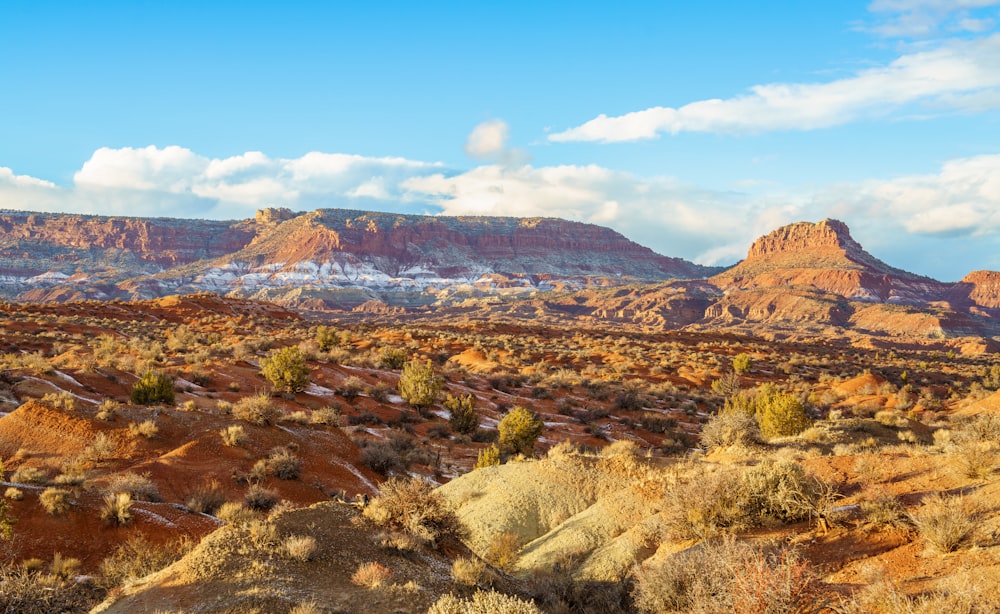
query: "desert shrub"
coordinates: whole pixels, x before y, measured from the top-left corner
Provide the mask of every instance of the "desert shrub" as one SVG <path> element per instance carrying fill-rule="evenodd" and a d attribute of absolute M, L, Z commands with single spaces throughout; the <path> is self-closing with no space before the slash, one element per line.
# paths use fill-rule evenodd
<path fill-rule="evenodd" d="M 270 382 L 276 391 L 292 393 L 299 392 L 305 389 L 309 382 L 309 369 L 302 351 L 296 346 L 287 346 L 260 361 L 262 376 Z"/>
<path fill-rule="evenodd" d="M 58 393 L 47 393 L 41 398 L 41 402 L 55 409 L 60 409 L 69 412 L 75 411 L 76 406 L 76 398 L 68 392 L 63 391 Z"/>
<path fill-rule="evenodd" d="M 474 432 L 479 427 L 479 418 L 474 409 L 475 401 L 475 397 L 470 394 L 460 397 L 456 397 L 448 394 L 444 402 L 445 409 L 448 409 L 450 414 L 449 423 L 453 431 L 460 433 L 469 434 Z"/>
<path fill-rule="evenodd" d="M 87 612 L 100 598 L 93 589 L 81 583 L 56 577 L 50 574 L 40 573 L 23 565 L 6 565 L 0 568 L 0 612 L 24 614 L 47 614 L 51 612 Z"/>
<path fill-rule="evenodd" d="M 712 382 L 711 387 L 712 391 L 727 397 L 739 393 L 741 384 L 740 376 L 735 372 L 728 372 Z"/>
<path fill-rule="evenodd" d="M 313 410 L 310 415 L 310 422 L 316 424 L 323 424 L 333 426 L 340 426 L 342 417 L 339 409 L 331 406 L 325 406 L 325 407 Z"/>
<path fill-rule="evenodd" d="M 742 472 L 739 496 L 741 509 L 757 524 L 770 520 L 790 522 L 808 518 L 816 513 L 821 493 L 822 485 L 817 479 L 809 476 L 799 464 L 789 461 L 765 461 Z"/>
<path fill-rule="evenodd" d="M 282 421 L 301 425 L 308 424 L 310 419 L 309 414 L 301 410 L 297 410 L 280 418 Z"/>
<path fill-rule="evenodd" d="M 478 469 L 491 466 L 496 466 L 501 464 L 501 458 L 500 451 L 497 445 L 494 444 L 479 451 L 476 462 L 473 469 Z"/>
<path fill-rule="evenodd" d="M 889 495 L 882 495 L 860 502 L 860 508 L 867 528 L 877 530 L 893 529 L 902 530 L 909 528 L 908 516 L 899 500 Z"/>
<path fill-rule="evenodd" d="M 778 391 L 776 387 L 765 385 L 757 391 L 756 406 L 756 417 L 762 434 L 767 438 L 795 435 L 807 429 L 811 422 L 805 413 L 805 409 L 801 401 L 794 395 Z"/>
<path fill-rule="evenodd" d="M 435 374 L 430 359 L 424 362 L 414 359 L 409 361 L 403 366 L 398 385 L 400 396 L 412 406 L 419 409 L 428 407 L 436 402 L 444 381 Z"/>
<path fill-rule="evenodd" d="M 394 448 L 390 442 L 380 441 L 370 443 L 361 450 L 361 462 L 373 470 L 383 475 L 397 474 L 405 472 L 408 464 L 398 450 Z"/>
<path fill-rule="evenodd" d="M 621 390 L 615 401 L 615 408 L 619 410 L 639 410 L 643 408 L 642 396 L 641 394 L 642 390 L 639 384 L 635 382 L 628 382 L 623 385 Z"/>
<path fill-rule="evenodd" d="M 640 567 L 636 574 L 636 584 L 633 595 L 636 608 L 642 612 L 750 612 L 769 613 L 817 611 L 816 580 L 806 564 L 792 550 L 758 548 L 729 539 L 714 543 L 701 545 L 663 559 L 657 565 Z"/>
<path fill-rule="evenodd" d="M 753 364 L 753 360 L 751 356 L 745 353 L 740 353 L 733 357 L 732 363 L 733 371 L 738 374 L 748 373 L 752 368 Z"/>
<path fill-rule="evenodd" d="M 113 475 L 104 489 L 105 493 L 112 494 L 124 492 L 129 494 L 136 500 L 142 501 L 157 502 L 161 500 L 157 486 L 153 483 L 148 474 L 142 475 L 130 472 Z"/>
<path fill-rule="evenodd" d="M 486 565 L 484 561 L 479 558 L 459 556 L 453 563 L 451 569 L 451 574 L 453 579 L 456 583 L 468 586 L 474 586 L 478 585 L 484 574 L 486 569 Z"/>
<path fill-rule="evenodd" d="M 273 450 L 266 460 L 266 467 L 267 473 L 283 480 L 290 480 L 297 479 L 301 473 L 302 463 L 301 459 L 293 454 L 289 449 L 281 447 Z"/>
<path fill-rule="evenodd" d="M 263 426 L 275 423 L 280 415 L 279 409 L 273 404 L 269 395 L 263 392 L 255 395 L 241 398 L 233 407 L 232 414 L 238 419 L 243 420 L 252 424 Z"/>
<path fill-rule="evenodd" d="M 153 371 L 146 371 L 134 385 L 130 394 L 131 403 L 139 405 L 168 404 L 173 404 L 175 399 L 173 379 L 165 373 Z"/>
<path fill-rule="evenodd" d="M 665 499 L 665 520 L 672 533 L 683 538 L 709 539 L 727 530 L 738 530 L 773 522 L 792 522 L 820 514 L 828 488 L 821 481 L 808 475 L 798 464 L 790 461 L 767 461 L 739 472 L 722 470 L 710 473 L 702 469 L 691 472 L 680 484 L 669 491 Z"/>
<path fill-rule="evenodd" d="M 128 425 L 129 432 L 132 437 L 143 437 L 149 440 L 158 434 L 158 427 L 154 420 L 145 420 L 141 422 L 133 422 Z"/>
<path fill-rule="evenodd" d="M 283 552 L 289 558 L 299 561 L 306 562 L 311 560 L 317 548 L 317 543 L 315 538 L 308 536 L 293 535 L 285 538 L 282 545 Z"/>
<path fill-rule="evenodd" d="M 380 382 L 375 385 L 368 388 L 367 393 L 373 400 L 379 403 L 385 403 L 389 401 L 390 396 L 394 389 L 385 383 Z"/>
<path fill-rule="evenodd" d="M 16 501 L 19 501 L 23 499 L 23 491 L 15 487 L 11 486 L 6 489 L 4 495 L 5 498 Z"/>
<path fill-rule="evenodd" d="M 14 483 L 46 484 L 48 481 L 48 477 L 45 471 L 36 467 L 21 466 L 10 476 L 10 481 Z"/>
<path fill-rule="evenodd" d="M 976 530 L 978 522 L 977 515 L 970 500 L 961 496 L 947 496 L 936 494 L 927 498 L 917 510 L 911 514 L 911 519 L 919 534 L 924 539 L 931 550 L 943 553 L 953 552 L 971 542 Z"/>
<path fill-rule="evenodd" d="M 244 445 L 248 442 L 249 438 L 243 426 L 239 425 L 230 425 L 220 430 L 219 433 L 225 445 L 229 447 L 239 447 Z"/>
<path fill-rule="evenodd" d="M 378 526 L 391 531 L 404 533 L 414 537 L 426 545 L 434 545 L 443 537 L 463 537 L 465 530 L 455 513 L 441 496 L 435 492 L 429 483 L 419 478 L 392 478 L 381 484 L 379 496 L 375 498 L 364 508 L 363 515 Z"/>
<path fill-rule="evenodd" d="M 69 497 L 70 493 L 68 490 L 51 487 L 44 490 L 39 496 L 39 501 L 48 514 L 55 516 L 59 516 L 64 514 L 69 511 L 70 507 Z"/>
<path fill-rule="evenodd" d="M 237 525 L 245 524 L 256 517 L 254 511 L 248 508 L 242 502 L 225 502 L 219 508 L 215 516 L 228 524 Z"/>
<path fill-rule="evenodd" d="M 341 395 L 347 399 L 353 399 L 359 395 L 365 388 L 365 382 L 359 377 L 351 375 L 345 378 L 341 383 L 338 390 Z"/>
<path fill-rule="evenodd" d="M 321 607 L 318 602 L 312 601 L 305 601 L 298 604 L 290 610 L 289 614 L 323 614 L 324 611 Z"/>
<path fill-rule="evenodd" d="M 274 507 L 278 501 L 278 496 L 276 492 L 256 484 L 251 484 L 247 489 L 244 495 L 244 503 L 247 508 L 254 511 L 267 511 Z"/>
<path fill-rule="evenodd" d="M 105 399 L 97 407 L 97 414 L 96 418 L 104 422 L 110 422 L 115 419 L 119 409 L 121 409 L 121 403 L 110 399 Z"/>
<path fill-rule="evenodd" d="M 132 536 L 118 545 L 114 551 L 101 562 L 99 584 L 108 589 L 125 585 L 166 567 L 177 560 L 192 548 L 192 543 L 186 540 L 177 540 L 163 544 L 152 543 L 141 534 Z"/>
<path fill-rule="evenodd" d="M 518 534 L 511 532 L 506 532 L 498 535 L 493 538 L 490 543 L 484 558 L 494 566 L 499 569 L 509 572 L 513 571 L 515 565 L 518 559 L 522 544 Z"/>
<path fill-rule="evenodd" d="M 321 351 L 328 352 L 336 347 L 340 344 L 340 335 L 337 330 L 327 326 L 323 325 L 317 327 L 315 335 L 315 340 Z"/>
<path fill-rule="evenodd" d="M 225 494 L 222 486 L 216 479 L 206 479 L 202 484 L 198 486 L 187 496 L 185 504 L 192 512 L 207 514 L 215 514 L 218 509 L 225 503 Z"/>
<path fill-rule="evenodd" d="M 703 426 L 701 434 L 701 444 L 708 449 L 712 449 L 739 446 L 747 447 L 760 443 L 761 435 L 757 422 L 752 415 L 742 411 L 724 409 L 714 416 Z"/>
<path fill-rule="evenodd" d="M 372 589 L 377 588 L 388 582 L 392 576 L 392 571 L 387 567 L 377 562 L 362 563 L 351 576 L 351 583 Z"/>
<path fill-rule="evenodd" d="M 105 495 L 100 514 L 102 519 L 116 525 L 127 525 L 131 520 L 131 507 L 133 502 L 130 494 L 126 492 L 121 492 Z"/>
<path fill-rule="evenodd" d="M 405 349 L 392 347 L 384 347 L 379 352 L 378 363 L 382 368 L 396 370 L 404 368 L 407 358 L 407 353 Z"/>
<path fill-rule="evenodd" d="M 535 413 L 528 409 L 517 405 L 501 419 L 498 425 L 500 448 L 506 451 L 528 455 L 533 453 L 535 443 L 543 431 L 544 425 L 542 421 Z"/>
<path fill-rule="evenodd" d="M 81 453 L 80 458 L 85 461 L 99 462 L 110 458 L 114 451 L 115 447 L 114 443 L 106 433 L 102 432 L 98 432 L 91 441 L 91 442 Z"/>
<path fill-rule="evenodd" d="M 513 596 L 491 590 L 487 591 L 478 590 L 468 599 L 453 595 L 444 595 L 428 609 L 427 614 L 542 614 L 541 610 L 533 603 Z"/>

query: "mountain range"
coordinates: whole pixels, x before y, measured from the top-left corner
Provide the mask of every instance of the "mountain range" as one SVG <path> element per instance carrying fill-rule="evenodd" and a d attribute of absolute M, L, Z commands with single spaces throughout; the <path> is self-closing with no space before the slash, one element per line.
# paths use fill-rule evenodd
<path fill-rule="evenodd" d="M 112 217 L 0 211 L 0 297 L 21 301 L 129 300 L 205 292 L 273 302 L 299 310 L 359 312 L 366 314 L 464 314 L 471 317 L 532 317 L 668 329 L 719 329 L 787 337 L 808 336 L 879 345 L 936 345 L 972 352 L 993 351 L 1000 328 L 1000 272 L 975 271 L 956 283 L 941 282 L 892 267 L 866 252 L 841 221 L 800 222 L 779 228 L 755 241 L 744 260 L 730 268 L 713 268 L 658 254 L 602 226 L 548 218 L 463 217 L 425 216 L 333 209 L 300 213 L 274 208 L 258 211 L 253 219 L 222 221 Z"/>

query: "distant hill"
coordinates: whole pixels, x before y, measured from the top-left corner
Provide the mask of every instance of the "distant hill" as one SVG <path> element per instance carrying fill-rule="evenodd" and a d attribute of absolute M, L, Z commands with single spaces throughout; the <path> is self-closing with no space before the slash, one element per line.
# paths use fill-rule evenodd
<path fill-rule="evenodd" d="M 407 215 L 334 209 L 297 213 L 284 209 L 266 209 L 251 220 L 219 221 L 87 216 L 0 211 L 0 296 L 29 301 L 129 298 L 152 298 L 179 293 L 207 291 L 269 300 L 296 307 L 319 308 L 354 307 L 375 299 L 406 306 L 429 304 L 450 293 L 493 294 L 617 283 L 623 279 L 649 281 L 706 276 L 719 271 L 658 254 L 605 227 L 549 218 L 457 217 Z"/>

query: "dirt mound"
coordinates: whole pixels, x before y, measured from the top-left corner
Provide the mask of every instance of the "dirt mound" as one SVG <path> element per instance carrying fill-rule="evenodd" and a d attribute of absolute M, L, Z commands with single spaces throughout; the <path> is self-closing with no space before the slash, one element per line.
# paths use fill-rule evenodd
<path fill-rule="evenodd" d="M 298 604 L 314 602 L 333 612 L 424 612 L 439 596 L 453 589 L 450 572 L 452 560 L 442 555 L 428 551 L 401 553 L 380 546 L 377 533 L 358 517 L 357 510 L 339 503 L 327 502 L 279 514 L 275 519 L 238 526 L 224 526 L 205 538 L 196 548 L 178 562 L 142 580 L 95 608 L 94 613 L 131 614 L 135 612 L 180 611 L 195 613 L 251 612 L 286 612 Z M 350 579 L 361 565 L 376 563 L 391 571 L 391 575 L 379 589 L 356 585 Z M 291 535 L 315 538 L 315 550 L 310 560 L 297 560 L 285 553 L 283 545 Z"/>

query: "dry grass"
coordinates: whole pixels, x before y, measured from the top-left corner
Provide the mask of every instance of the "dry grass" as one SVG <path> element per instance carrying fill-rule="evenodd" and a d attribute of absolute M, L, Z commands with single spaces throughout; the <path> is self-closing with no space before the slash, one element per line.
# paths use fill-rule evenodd
<path fill-rule="evenodd" d="M 258 394 L 242 398 L 233 406 L 232 411 L 233 416 L 241 420 L 257 425 L 263 426 L 273 424 L 277 421 L 280 414 L 280 410 L 272 402 L 269 394 L 263 392 Z"/>
<path fill-rule="evenodd" d="M 316 539 L 310 536 L 293 535 L 285 538 L 282 546 L 284 554 L 291 559 L 304 562 L 311 560 L 316 551 L 317 547 Z"/>
<path fill-rule="evenodd" d="M 930 550 L 942 553 L 952 552 L 970 543 L 976 531 L 978 523 L 975 507 L 971 500 L 962 496 L 947 496 L 935 494 L 926 499 L 918 509 L 911 514 L 911 519 L 919 534 L 926 542 Z"/>
<path fill-rule="evenodd" d="M 239 447 L 245 445 L 249 440 L 249 439 L 243 426 L 239 425 L 230 425 L 220 430 L 219 433 L 225 445 L 229 447 Z"/>
<path fill-rule="evenodd" d="M 127 493 L 131 495 L 134 500 L 142 501 L 157 502 L 161 500 L 160 494 L 158 489 L 154 482 L 150 479 L 148 474 L 142 475 L 130 472 L 126 472 L 112 476 L 104 490 L 107 494 Z"/>
<path fill-rule="evenodd" d="M 486 565 L 484 561 L 478 558 L 459 556 L 453 563 L 451 569 L 451 574 L 453 579 L 456 583 L 468 586 L 477 586 L 482 579 L 486 569 Z"/>
<path fill-rule="evenodd" d="M 423 544 L 433 546 L 441 538 L 447 536 L 460 537 L 465 534 L 465 530 L 458 518 L 443 497 L 434 491 L 430 484 L 419 478 L 392 478 L 381 485 L 381 494 L 370 502 L 362 514 L 378 526 L 393 532 L 401 532 L 413 537 Z"/>
<path fill-rule="evenodd" d="M 388 582 L 393 575 L 391 570 L 387 567 L 377 562 L 362 563 L 352 575 L 350 580 L 354 584 L 372 589 L 379 588 Z"/>
<path fill-rule="evenodd" d="M 105 495 L 101 511 L 101 519 L 114 524 L 122 526 L 128 524 L 131 520 L 131 507 L 133 502 L 131 494 L 126 492 L 119 492 Z"/>
<path fill-rule="evenodd" d="M 452 595 L 444 595 L 427 610 L 427 614 L 542 614 L 541 610 L 532 602 L 523 600 L 517 597 L 493 591 L 486 591 L 478 590 L 468 599 Z"/>
<path fill-rule="evenodd" d="M 152 439 L 158 434 L 159 430 L 154 420 L 145 420 L 141 422 L 133 422 L 129 424 L 129 432 L 132 437 L 143 437 L 147 439 Z"/>
<path fill-rule="evenodd" d="M 70 493 L 68 490 L 51 487 L 44 490 L 39 496 L 39 502 L 49 515 L 58 516 L 63 515 L 70 510 L 70 503 L 69 499 Z"/>

